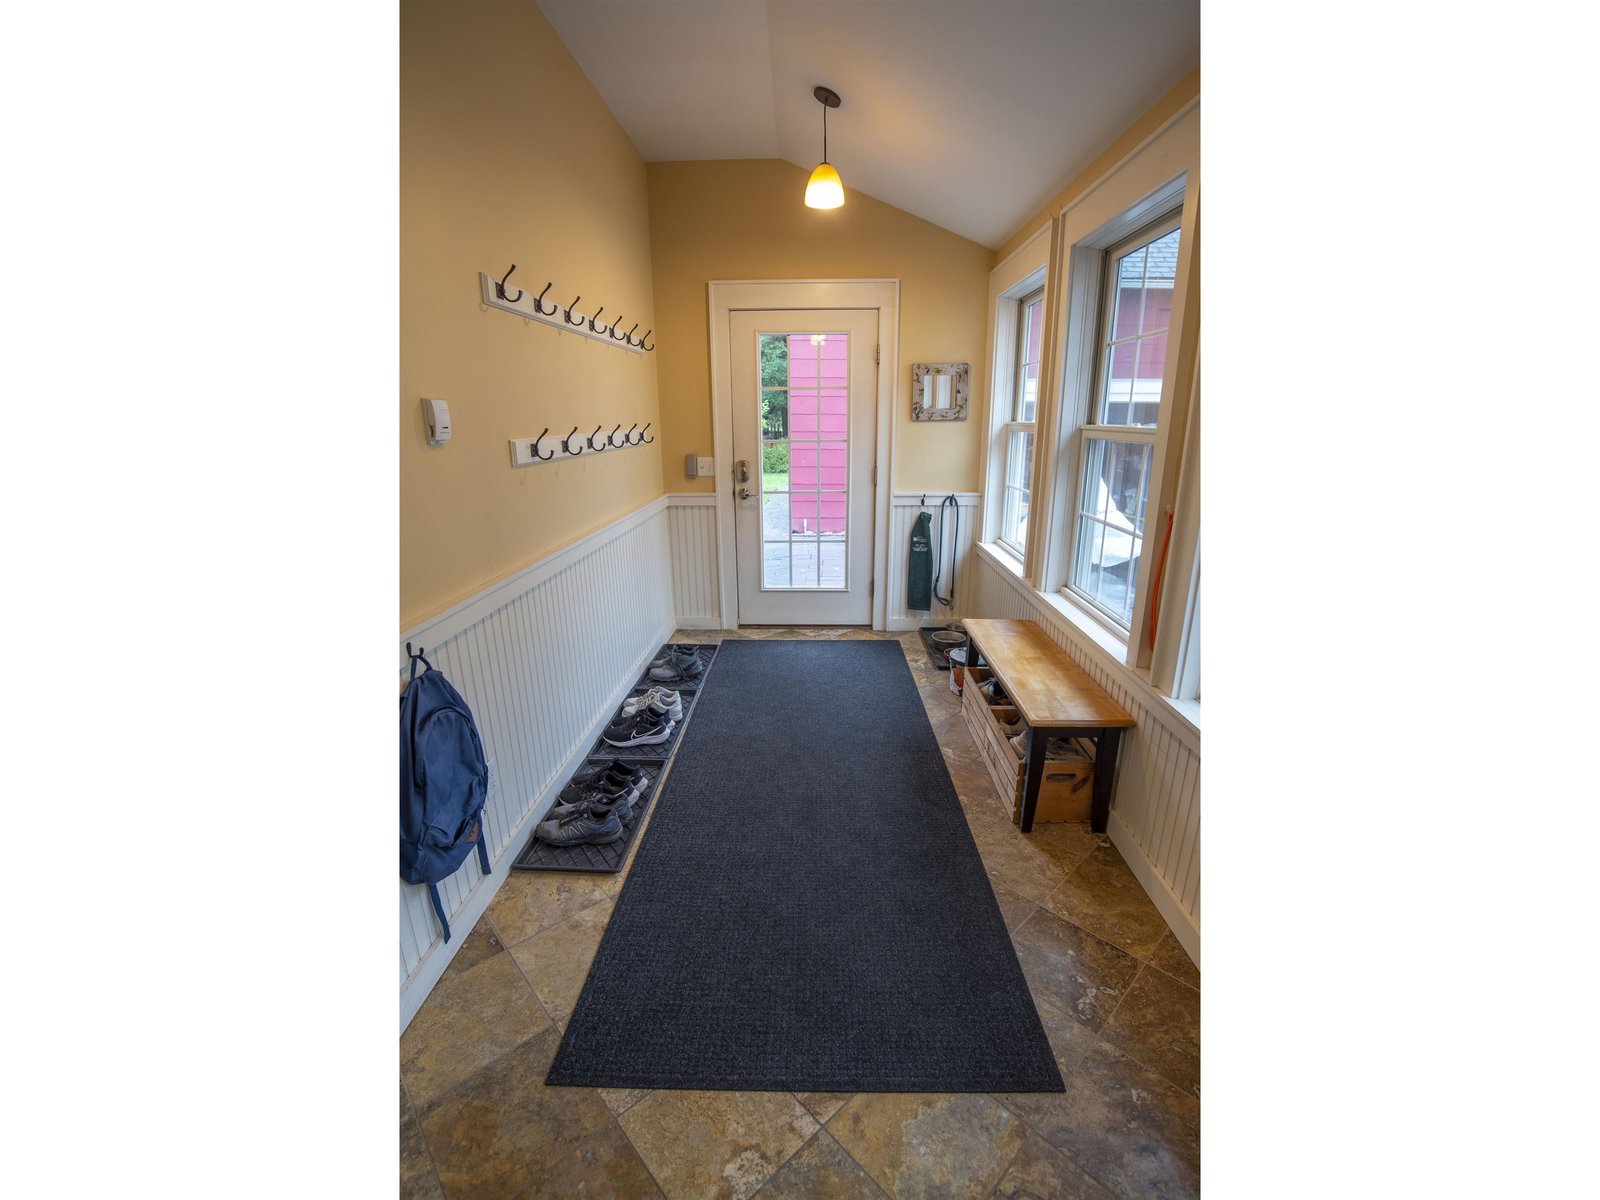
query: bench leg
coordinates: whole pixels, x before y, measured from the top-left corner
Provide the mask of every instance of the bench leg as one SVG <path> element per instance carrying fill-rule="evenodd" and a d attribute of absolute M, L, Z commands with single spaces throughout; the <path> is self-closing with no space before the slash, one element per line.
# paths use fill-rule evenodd
<path fill-rule="evenodd" d="M 1092 797 L 1091 826 L 1094 833 L 1105 833 L 1108 826 L 1110 806 L 1122 732 L 1120 728 L 1101 729 L 1095 736 L 1095 772 Z"/>
<path fill-rule="evenodd" d="M 1025 771 L 1024 789 L 1019 827 L 1026 834 L 1032 830 L 1045 764 L 1046 752 L 1050 731 L 1044 728 L 1033 728 L 1031 733 Z"/>

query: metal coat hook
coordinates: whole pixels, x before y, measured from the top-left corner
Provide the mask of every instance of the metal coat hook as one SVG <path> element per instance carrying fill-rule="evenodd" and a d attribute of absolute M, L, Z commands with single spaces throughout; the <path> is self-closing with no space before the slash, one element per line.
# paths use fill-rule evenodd
<path fill-rule="evenodd" d="M 539 454 L 539 447 L 543 437 L 549 433 L 548 427 L 546 427 L 530 446 L 530 452 L 534 458 L 543 461 L 547 461 L 554 458 L 556 454 L 552 451 L 545 454 Z"/>
<path fill-rule="evenodd" d="M 534 300 L 536 311 L 545 316 L 554 315 L 559 311 L 560 305 L 554 305 L 548 310 L 544 309 L 542 303 L 543 297 L 554 284 L 548 281 L 546 286 Z"/>
<path fill-rule="evenodd" d="M 626 445 L 626 441 L 620 444 L 615 442 L 615 437 L 620 428 L 620 423 L 618 423 L 611 433 L 607 435 L 606 442 L 613 448 L 621 448 Z"/>
<path fill-rule="evenodd" d="M 573 450 L 570 444 L 570 440 L 578 431 L 578 427 L 575 426 L 573 430 L 562 441 L 563 450 L 570 456 L 577 456 L 584 452 L 584 446 L 580 445 L 577 450 Z"/>
<path fill-rule="evenodd" d="M 603 305 L 588 319 L 588 326 L 591 332 L 607 332 L 596 328 L 596 320 L 603 311 Z"/>
<path fill-rule="evenodd" d="M 634 343 L 632 335 L 637 328 L 637 321 L 633 326 L 624 336 L 624 340 L 631 346 L 637 345 L 640 343 Z"/>
<path fill-rule="evenodd" d="M 624 436 L 624 442 L 628 445 L 637 445 L 638 443 L 634 441 L 632 436 L 634 432 L 638 427 L 638 423 L 635 422 Z"/>
<path fill-rule="evenodd" d="M 626 334 L 620 334 L 617 332 L 621 317 L 615 319 L 609 331 L 609 335 L 612 339 L 626 341 Z"/>
<path fill-rule="evenodd" d="M 594 442 L 594 438 L 600 431 L 603 426 L 603 424 L 597 424 L 596 430 L 588 436 L 586 440 L 589 449 L 599 452 L 603 451 L 606 447 L 606 442 L 597 447 Z"/>
<path fill-rule="evenodd" d="M 646 352 L 653 351 L 655 345 L 645 345 L 645 342 L 649 339 L 650 335 L 653 331 L 653 330 L 647 330 L 646 334 L 641 337 L 639 341 L 639 347 Z"/>
<path fill-rule="evenodd" d="M 579 294 L 570 305 L 566 306 L 565 315 L 565 319 L 567 323 L 575 326 L 581 326 L 584 320 L 580 314 L 579 319 L 575 321 L 572 318 L 572 310 L 582 298 Z"/>
<path fill-rule="evenodd" d="M 646 423 L 646 424 L 640 433 L 641 441 L 639 444 L 644 444 L 653 443 L 655 439 L 650 439 L 644 435 L 652 423 Z"/>
<path fill-rule="evenodd" d="M 507 297 L 505 284 L 516 268 L 516 264 L 513 263 L 510 268 L 496 285 L 496 290 L 499 298 L 514 303 L 520 300 L 524 293 L 520 288 L 516 297 Z"/>

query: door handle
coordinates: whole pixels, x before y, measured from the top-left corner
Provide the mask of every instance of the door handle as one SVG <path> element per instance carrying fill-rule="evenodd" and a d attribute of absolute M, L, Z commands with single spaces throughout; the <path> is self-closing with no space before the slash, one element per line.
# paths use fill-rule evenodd
<path fill-rule="evenodd" d="M 753 498 L 753 493 L 747 488 L 740 487 L 737 494 L 739 499 L 744 500 L 748 500 Z"/>

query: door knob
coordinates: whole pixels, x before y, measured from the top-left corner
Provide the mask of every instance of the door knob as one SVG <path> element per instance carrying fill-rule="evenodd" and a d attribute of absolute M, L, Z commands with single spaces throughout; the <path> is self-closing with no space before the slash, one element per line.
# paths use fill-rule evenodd
<path fill-rule="evenodd" d="M 739 460 L 736 464 L 736 482 L 740 483 L 744 483 L 748 482 L 750 478 L 748 460 Z"/>
<path fill-rule="evenodd" d="M 742 500 L 748 500 L 753 498 L 753 493 L 747 488 L 741 487 L 738 492 L 738 498 Z"/>

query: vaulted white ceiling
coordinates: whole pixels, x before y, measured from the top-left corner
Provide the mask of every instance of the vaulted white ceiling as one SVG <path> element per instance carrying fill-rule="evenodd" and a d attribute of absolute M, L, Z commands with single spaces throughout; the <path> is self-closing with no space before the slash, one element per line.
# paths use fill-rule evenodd
<path fill-rule="evenodd" d="M 540 0 L 540 7 L 647 161 L 778 157 L 808 170 L 821 158 L 822 111 L 811 90 L 819 84 L 834 88 L 844 103 L 828 114 L 829 158 L 853 188 L 991 247 L 997 246 L 1199 60 L 1199 0 Z"/>

